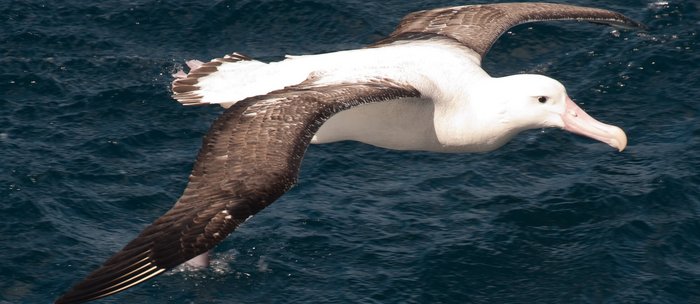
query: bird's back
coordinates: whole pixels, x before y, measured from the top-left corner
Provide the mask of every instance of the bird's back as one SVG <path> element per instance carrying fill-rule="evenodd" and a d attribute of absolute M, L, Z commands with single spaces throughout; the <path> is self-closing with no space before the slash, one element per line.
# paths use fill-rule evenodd
<path fill-rule="evenodd" d="M 489 77 L 478 65 L 478 60 L 467 49 L 425 41 L 426 42 L 400 43 L 378 47 L 313 55 L 289 56 L 283 61 L 267 63 L 250 59 L 222 63 L 205 76 L 197 78 L 197 90 L 192 92 L 200 96 L 198 104 L 217 104 L 228 107 L 240 100 L 297 84 L 309 78 L 318 78 L 323 82 L 332 83 L 353 82 L 372 77 L 386 78 L 410 83 L 424 93 L 424 98 L 403 99 L 359 106 L 337 114 L 326 122 L 316 134 L 312 142 L 318 144 L 346 140 L 358 141 L 389 149 L 441 151 L 443 147 L 435 130 L 435 105 L 429 94 L 440 91 L 440 98 L 449 99 L 444 93 L 461 91 L 471 79 Z"/>

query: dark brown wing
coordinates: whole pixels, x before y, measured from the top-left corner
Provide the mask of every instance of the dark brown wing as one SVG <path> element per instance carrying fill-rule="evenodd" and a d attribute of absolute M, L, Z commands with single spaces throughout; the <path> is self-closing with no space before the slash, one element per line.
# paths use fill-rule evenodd
<path fill-rule="evenodd" d="M 475 51 L 483 58 L 495 41 L 507 30 L 517 25 L 530 22 L 560 20 L 569 20 L 584 21 L 614 25 L 629 28 L 644 28 L 643 25 L 619 13 L 607 10 L 569 5 L 548 3 L 502 3 L 496 4 L 460 6 L 414 12 L 404 17 L 394 32 L 384 39 L 372 45 L 377 46 L 401 40 L 428 39 L 438 36 L 447 37 L 456 40 Z"/>
<path fill-rule="evenodd" d="M 322 85 L 315 85 L 310 81 L 262 96 L 253 97 L 240 101 L 226 111 L 214 122 L 205 138 L 185 191 L 174 207 L 150 225 L 133 240 L 80 283 L 76 285 L 55 303 L 77 303 L 104 297 L 132 287 L 211 249 L 249 217 L 266 207 L 287 191 L 296 181 L 301 161 L 313 135 L 324 122 L 335 113 L 360 104 L 409 97 L 419 97 L 420 93 L 412 87 L 385 80 L 375 80 L 363 83 Z"/>

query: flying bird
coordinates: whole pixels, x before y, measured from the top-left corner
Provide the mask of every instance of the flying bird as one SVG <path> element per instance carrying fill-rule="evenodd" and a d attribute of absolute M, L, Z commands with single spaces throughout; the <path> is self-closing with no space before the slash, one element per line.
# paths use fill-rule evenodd
<path fill-rule="evenodd" d="M 269 205 L 291 188 L 296 182 L 301 161 L 309 144 L 352 140 L 390 149 L 444 152 L 482 152 L 497 149 L 521 131 L 536 128 L 555 127 L 598 140 L 622 151 L 627 143 L 626 135 L 620 128 L 597 121 L 574 103 L 561 83 L 545 76 L 525 74 L 496 78 L 489 76 L 481 67 L 481 61 L 497 38 L 510 28 L 523 23 L 554 20 L 586 21 L 633 29 L 644 26 L 614 11 L 568 5 L 543 3 L 501 3 L 496 4 L 459 6 L 414 12 L 404 17 L 396 29 L 385 38 L 364 48 L 315 55 L 289 56 L 282 61 L 265 63 L 236 52 L 207 62 L 189 61 L 190 73 L 178 72 L 172 84 L 173 98 L 185 105 L 218 104 L 227 108 L 213 123 L 204 139 L 185 190 L 172 208 L 146 228 L 133 240 L 55 302 L 59 304 L 85 302 L 118 293 L 150 279 L 185 262 L 207 266 L 207 253 L 250 217 Z"/>

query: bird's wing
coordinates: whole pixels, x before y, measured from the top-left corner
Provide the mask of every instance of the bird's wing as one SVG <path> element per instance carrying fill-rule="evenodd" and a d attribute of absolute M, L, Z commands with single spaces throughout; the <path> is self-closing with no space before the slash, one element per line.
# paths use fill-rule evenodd
<path fill-rule="evenodd" d="M 211 249 L 233 231 L 238 225 L 270 204 L 287 191 L 296 181 L 301 161 L 313 135 L 323 123 L 335 113 L 360 104 L 410 97 L 419 97 L 420 93 L 411 86 L 384 79 L 372 79 L 357 83 L 320 84 L 310 79 L 298 85 L 264 95 L 244 99 L 225 111 L 213 124 L 205 137 L 185 191 L 172 209 L 156 220 L 120 251 L 54 303 L 78 303 L 103 297 L 128 289 Z"/>
<path fill-rule="evenodd" d="M 404 17 L 394 32 L 384 39 L 379 41 L 371 46 L 379 46 L 403 40 L 412 40 L 442 38 L 449 38 L 455 40 L 476 52 L 482 59 L 496 40 L 509 29 L 517 25 L 530 22 L 561 20 L 572 20 L 606 24 L 629 28 L 644 28 L 643 25 L 617 12 L 601 9 L 561 4 L 545 3 L 500 3 L 498 4 L 472 5 L 443 8 L 414 12 Z"/>

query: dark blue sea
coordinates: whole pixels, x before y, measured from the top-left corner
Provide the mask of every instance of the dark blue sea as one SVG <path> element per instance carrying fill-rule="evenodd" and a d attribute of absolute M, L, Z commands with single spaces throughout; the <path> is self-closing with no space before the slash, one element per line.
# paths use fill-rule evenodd
<path fill-rule="evenodd" d="M 299 185 L 233 233 L 214 251 L 212 268 L 202 271 L 173 270 L 126 292 L 102 300 L 98 303 L 700 303 L 700 1 L 605 0 L 556 1 L 615 9 L 650 26 L 647 32 L 625 31 L 587 23 L 563 22 L 521 25 L 501 37 L 483 63 L 492 76 L 536 72 L 561 80 L 572 97 L 594 117 L 627 130 L 629 146 L 622 154 L 601 143 L 553 129 L 527 131 L 496 152 L 484 154 L 448 154 L 390 151 L 351 141 L 310 147 L 303 163 Z M 78 1 L 5 0 L 0 2 L 0 303 L 49 303 L 105 261 L 172 205 L 182 193 L 205 131 L 222 110 L 218 107 L 183 107 L 169 96 L 170 77 L 189 59 L 206 60 L 236 51 L 261 60 L 279 60 L 286 54 L 310 54 L 362 47 L 389 34 L 403 15 L 416 10 L 488 1 L 368 1 L 364 0 L 252 1 Z"/>

